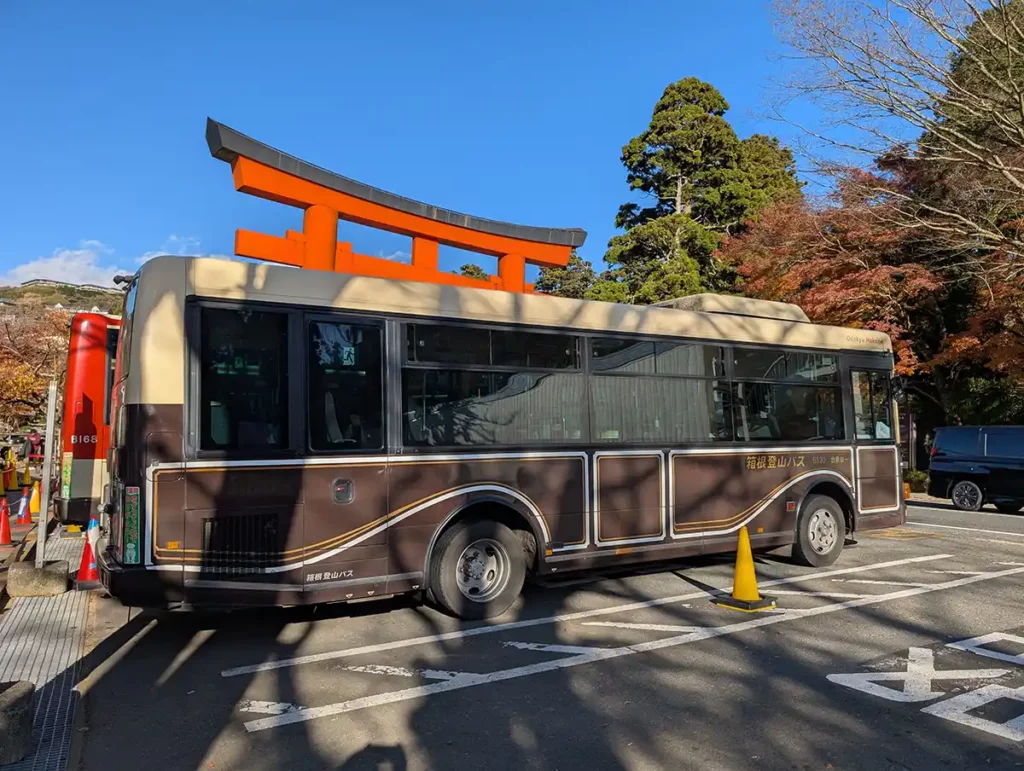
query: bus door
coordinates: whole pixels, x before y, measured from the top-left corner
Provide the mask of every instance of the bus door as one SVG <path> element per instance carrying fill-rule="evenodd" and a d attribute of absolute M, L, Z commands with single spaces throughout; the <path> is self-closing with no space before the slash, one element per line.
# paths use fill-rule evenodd
<path fill-rule="evenodd" d="M 307 314 L 304 320 L 306 444 L 307 455 L 303 483 L 305 510 L 304 588 L 310 599 L 317 601 L 355 599 L 381 594 L 385 592 L 388 572 L 388 470 L 385 422 L 386 405 L 385 324 L 380 320 L 344 315 Z"/>
<path fill-rule="evenodd" d="M 902 499 L 899 450 L 891 388 L 891 369 L 872 357 L 850 357 L 848 361 L 848 374 L 851 391 L 852 422 L 856 448 L 856 479 L 859 519 L 900 511 Z"/>

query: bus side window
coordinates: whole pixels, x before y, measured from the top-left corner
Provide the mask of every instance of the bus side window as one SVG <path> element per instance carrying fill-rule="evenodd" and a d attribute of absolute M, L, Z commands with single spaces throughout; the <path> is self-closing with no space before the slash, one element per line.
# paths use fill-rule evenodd
<path fill-rule="evenodd" d="M 890 384 L 888 374 L 878 371 L 856 371 L 852 373 L 853 395 L 853 404 L 857 439 L 873 439 L 884 440 L 893 438 Z"/>
<path fill-rule="evenodd" d="M 312 321 L 308 329 L 309 446 L 314 450 L 381 449 L 384 441 L 383 420 L 382 330 L 379 326 L 319 321 Z"/>
<path fill-rule="evenodd" d="M 200 434 L 200 450 L 237 450 L 280 449 L 286 447 L 288 440 L 287 332 L 288 316 L 282 313 L 206 307 L 201 309 Z"/>

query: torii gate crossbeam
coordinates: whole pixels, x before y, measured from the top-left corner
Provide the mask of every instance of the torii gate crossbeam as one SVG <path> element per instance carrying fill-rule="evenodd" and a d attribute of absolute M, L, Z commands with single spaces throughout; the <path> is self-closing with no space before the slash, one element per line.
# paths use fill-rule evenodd
<path fill-rule="evenodd" d="M 384 191 L 326 170 L 286 154 L 208 118 L 206 136 L 211 155 L 231 164 L 234 185 L 238 191 L 304 209 L 303 232 L 288 230 L 283 238 L 241 229 L 236 231 L 235 253 L 242 256 L 320 270 L 520 292 L 533 290 L 525 281 L 526 264 L 551 267 L 567 265 L 570 251 L 584 242 L 586 234 L 584 230 L 542 228 L 492 220 L 451 211 Z M 412 237 L 411 265 L 354 253 L 351 244 L 336 239 L 340 219 Z M 438 244 L 498 257 L 498 275 L 480 280 L 438 270 Z"/>

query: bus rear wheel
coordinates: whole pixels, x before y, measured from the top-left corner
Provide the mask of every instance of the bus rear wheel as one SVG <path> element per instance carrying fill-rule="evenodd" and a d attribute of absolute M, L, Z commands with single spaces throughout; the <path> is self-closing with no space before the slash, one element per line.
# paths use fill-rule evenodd
<path fill-rule="evenodd" d="M 796 539 L 792 551 L 792 558 L 799 564 L 814 567 L 823 567 L 833 564 L 838 558 L 843 548 L 845 537 L 845 520 L 842 508 L 833 498 L 822 495 L 813 495 L 804 502 L 797 523 Z"/>
<path fill-rule="evenodd" d="M 526 568 L 524 552 L 520 541 L 510 529 L 501 523 L 489 520 L 470 520 L 457 523 L 443 533 L 438 540 L 430 561 L 429 588 L 435 601 L 454 616 L 469 620 L 491 618 L 504 613 L 513 603 L 520 593 L 525 580 Z"/>

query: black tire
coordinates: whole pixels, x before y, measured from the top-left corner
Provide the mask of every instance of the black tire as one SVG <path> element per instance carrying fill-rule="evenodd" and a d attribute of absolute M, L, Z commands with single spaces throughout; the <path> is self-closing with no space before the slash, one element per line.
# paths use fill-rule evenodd
<path fill-rule="evenodd" d="M 971 480 L 959 480 L 952 488 L 950 492 L 950 497 L 955 507 L 960 510 L 967 511 L 979 511 L 982 507 L 984 503 L 984 493 L 979 484 Z"/>
<path fill-rule="evenodd" d="M 1006 514 L 1018 514 L 1024 507 L 1021 503 L 996 503 L 995 508 L 1000 512 Z"/>
<path fill-rule="evenodd" d="M 514 602 L 520 593 L 525 580 L 526 566 L 521 542 L 511 530 L 503 524 L 489 520 L 470 520 L 457 523 L 442 534 L 436 543 L 430 559 L 429 589 L 437 603 L 451 614 L 466 620 L 477 620 L 495 617 L 505 612 Z M 473 546 L 480 558 L 463 564 L 463 555 Z M 470 574 L 475 567 L 481 569 L 481 575 L 475 580 Z M 491 574 L 495 576 L 489 588 L 481 589 L 476 585 L 486 585 Z"/>
<path fill-rule="evenodd" d="M 846 532 L 845 519 L 842 507 L 833 498 L 823 495 L 814 495 L 805 500 L 797 520 L 796 538 L 792 550 L 792 559 L 799 564 L 814 567 L 823 567 L 833 564 L 838 558 L 843 548 Z"/>

